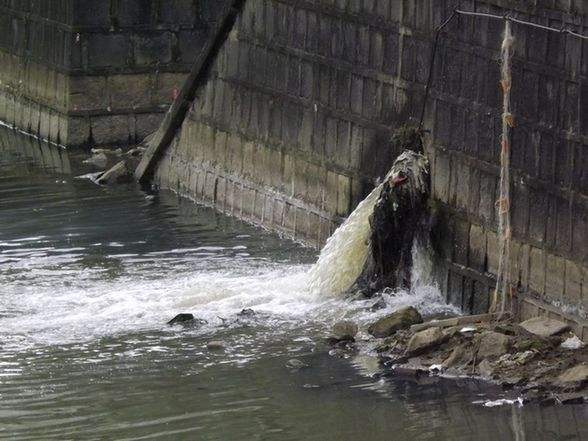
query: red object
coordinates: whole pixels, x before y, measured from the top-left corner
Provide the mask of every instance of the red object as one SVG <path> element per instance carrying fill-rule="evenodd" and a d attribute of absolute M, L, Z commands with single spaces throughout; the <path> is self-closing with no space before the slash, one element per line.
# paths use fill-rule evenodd
<path fill-rule="evenodd" d="M 179 94 L 179 91 L 177 87 L 174 87 L 172 92 L 172 96 L 173 100 L 176 100 Z"/>
<path fill-rule="evenodd" d="M 392 182 L 394 187 L 400 186 L 401 185 L 405 182 L 406 182 L 408 178 L 405 176 L 398 176 L 394 178 Z"/>

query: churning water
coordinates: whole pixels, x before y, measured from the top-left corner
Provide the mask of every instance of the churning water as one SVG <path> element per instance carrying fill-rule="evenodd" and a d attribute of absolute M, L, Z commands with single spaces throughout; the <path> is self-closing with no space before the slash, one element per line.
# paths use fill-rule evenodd
<path fill-rule="evenodd" d="M 533 439 L 554 439 L 549 435 L 578 436 L 586 433 L 581 421 L 586 416 L 582 407 L 553 408 L 549 410 L 509 406 L 487 409 L 472 403 L 490 391 L 474 383 L 457 384 L 441 381 L 426 385 L 404 379 L 379 380 L 371 375 L 378 370 L 367 348 L 352 356 L 331 355 L 323 340 L 334 320 L 350 317 L 364 325 L 375 318 L 367 302 L 353 302 L 309 288 L 310 274 L 317 253 L 164 192 L 149 196 L 134 185 L 104 188 L 74 177 L 89 171 L 79 167 L 83 157 L 0 129 L 0 439 L 129 439 L 256 440 L 519 439 L 522 433 Z M 414 304 L 425 313 L 443 310 L 436 289 L 424 286 L 415 292 L 387 294 L 388 306 L 381 314 L 406 304 Z M 207 322 L 202 327 L 191 329 L 165 326 L 166 321 L 179 312 L 190 312 Z M 227 350 L 213 353 L 205 348 L 209 340 L 223 340 Z M 296 370 L 289 368 L 294 357 L 307 367 Z M 257 311 L 253 317 L 238 315 L 246 307 Z"/>

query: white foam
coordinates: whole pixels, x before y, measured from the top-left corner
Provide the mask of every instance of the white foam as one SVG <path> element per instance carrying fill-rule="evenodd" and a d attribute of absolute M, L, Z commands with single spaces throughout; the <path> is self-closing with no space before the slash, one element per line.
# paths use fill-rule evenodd
<path fill-rule="evenodd" d="M 310 285 L 312 290 L 323 295 L 339 296 L 349 289 L 359 276 L 364 267 L 369 251 L 368 243 L 371 230 L 369 220 L 382 189 L 381 185 L 373 190 L 356 208 L 347 219 L 334 233 L 328 240 L 319 257 L 317 262 L 310 271 Z"/>

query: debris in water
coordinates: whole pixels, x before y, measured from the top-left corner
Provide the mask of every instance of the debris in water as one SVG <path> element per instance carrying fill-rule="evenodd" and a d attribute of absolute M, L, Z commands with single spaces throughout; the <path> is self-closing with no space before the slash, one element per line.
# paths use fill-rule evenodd
<path fill-rule="evenodd" d="M 574 336 L 568 338 L 561 343 L 560 347 L 564 349 L 573 350 L 579 349 L 584 347 L 585 346 L 583 342 L 576 335 L 572 335 Z"/>
<path fill-rule="evenodd" d="M 473 404 L 481 404 L 485 407 L 496 407 L 506 405 L 517 405 L 520 407 L 524 405 L 524 401 L 522 397 L 519 397 L 515 399 L 501 399 L 486 401 L 474 401 Z"/>

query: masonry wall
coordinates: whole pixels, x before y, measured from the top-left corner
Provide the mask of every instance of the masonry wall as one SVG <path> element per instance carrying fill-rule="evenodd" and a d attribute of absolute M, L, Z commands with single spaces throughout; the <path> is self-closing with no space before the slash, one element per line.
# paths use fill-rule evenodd
<path fill-rule="evenodd" d="M 556 27 L 566 26 L 588 35 L 587 11 L 583 1 L 523 1 L 329 0 L 248 0 L 244 12 L 217 59 L 208 83 L 200 92 L 176 139 L 160 163 L 155 178 L 158 184 L 318 247 L 385 173 L 398 153 L 389 142 L 392 131 L 402 125 L 417 123 L 427 79 L 434 28 L 449 16 L 454 8 L 514 16 Z M 516 53 L 513 69 L 513 104 L 517 122 L 513 137 L 513 274 L 521 316 L 553 313 L 574 323 L 587 339 L 588 277 L 588 45 L 567 36 L 515 25 Z M 469 312 L 486 312 L 497 269 L 497 247 L 495 202 L 497 198 L 500 124 L 499 53 L 503 23 L 487 19 L 458 17 L 443 34 L 434 71 L 433 89 L 425 113 L 426 142 L 432 170 L 438 279 L 449 300 Z"/>
<path fill-rule="evenodd" d="M 65 145 L 136 143 L 157 128 L 169 104 L 179 89 L 224 4 L 222 0 L 190 1 L 186 0 L 34 0 L 1 0 L 0 8 L 0 119 L 27 131 Z"/>

